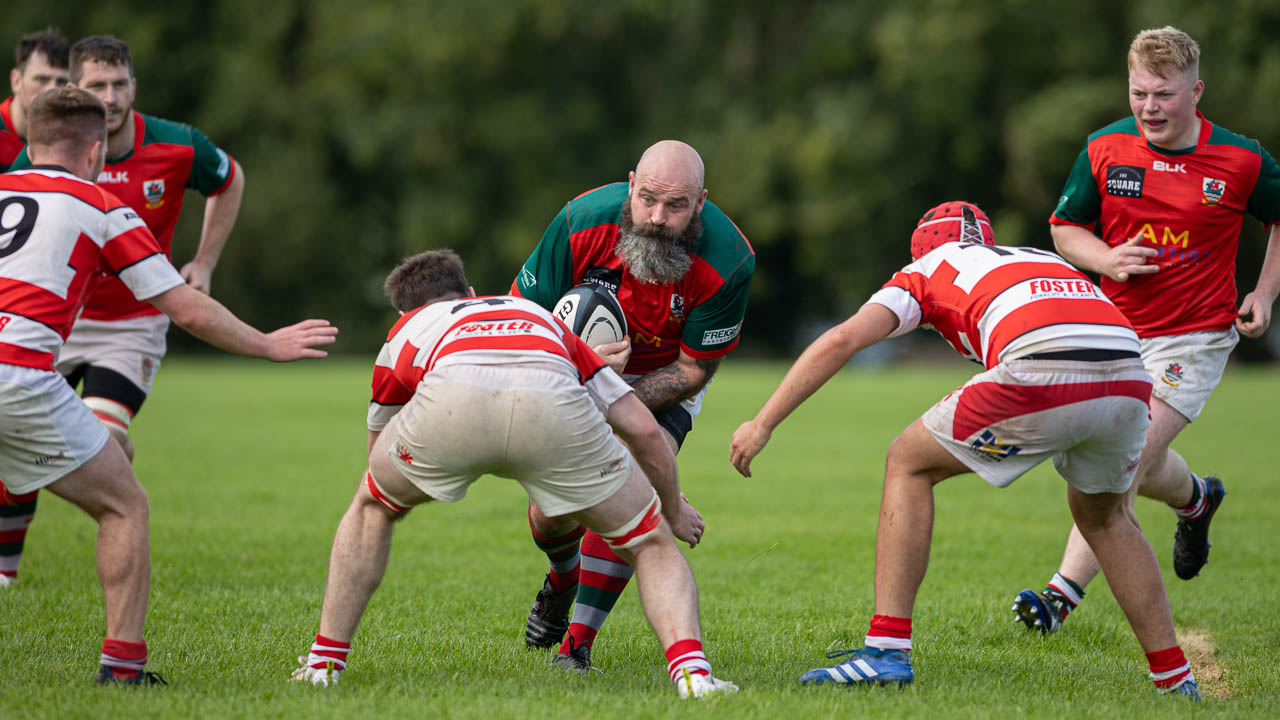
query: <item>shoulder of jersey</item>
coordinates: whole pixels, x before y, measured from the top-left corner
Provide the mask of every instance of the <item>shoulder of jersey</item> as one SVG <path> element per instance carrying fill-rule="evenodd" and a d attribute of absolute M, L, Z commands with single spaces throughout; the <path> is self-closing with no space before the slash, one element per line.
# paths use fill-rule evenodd
<path fill-rule="evenodd" d="M 104 212 L 116 209 L 126 204 L 98 185 L 66 173 L 48 174 L 40 169 L 23 168 L 4 175 L 10 182 L 6 183 L 10 189 L 22 192 L 45 192 L 60 193 L 72 196 Z"/>
<path fill-rule="evenodd" d="M 702 211 L 703 235 L 695 249 L 696 254 L 701 257 L 719 273 L 726 277 L 735 273 L 745 273 L 749 275 L 754 271 L 755 253 L 747 238 L 730 218 L 711 202 L 707 200 Z"/>
<path fill-rule="evenodd" d="M 1206 145 L 1227 146 L 1232 146 L 1260 155 L 1262 154 L 1261 143 L 1257 140 L 1231 131 L 1216 124 L 1211 124 L 1212 130 Z"/>
<path fill-rule="evenodd" d="M 1088 138 L 1088 142 L 1092 143 L 1094 141 L 1107 136 L 1116 135 L 1125 135 L 1141 137 L 1135 118 L 1132 116 L 1128 116 L 1107 125 L 1091 134 Z"/>
<path fill-rule="evenodd" d="M 572 232 L 605 224 L 617 224 L 620 218 L 622 204 L 627 196 L 627 182 L 618 182 L 599 187 L 581 194 L 570 201 L 568 214 Z"/>
<path fill-rule="evenodd" d="M 143 144 L 156 143 L 162 143 L 193 146 L 192 129 L 191 125 L 139 113 L 143 117 L 145 125 Z"/>

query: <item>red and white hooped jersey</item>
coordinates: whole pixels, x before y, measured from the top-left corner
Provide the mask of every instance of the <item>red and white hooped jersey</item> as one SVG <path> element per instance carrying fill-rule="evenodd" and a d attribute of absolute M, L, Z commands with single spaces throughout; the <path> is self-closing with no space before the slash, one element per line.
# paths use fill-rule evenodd
<path fill-rule="evenodd" d="M 380 431 L 402 406 L 411 399 L 423 377 L 434 369 L 452 364 L 502 365 L 535 362 L 560 364 L 606 407 L 631 390 L 582 340 L 537 303 L 515 296 L 464 297 L 430 304 L 405 314 L 390 331 L 375 363 L 368 423 L 369 430 Z"/>
<path fill-rule="evenodd" d="M 940 333 L 959 354 L 991 368 L 1003 361 L 1038 352 L 1068 349 L 1103 349 L 1139 352 L 1139 341 L 1129 322 L 1090 279 L 1054 253 L 1031 248 L 952 242 L 943 245 L 902 269 L 866 302 L 886 306 L 899 317 L 899 325 L 890 337 L 900 336 L 919 326 L 930 327 Z"/>
<path fill-rule="evenodd" d="M 138 214 L 110 193 L 59 168 L 46 166 L 0 175 L 0 362 L 38 369 L 53 370 L 56 356 L 95 282 L 109 273 L 118 276 L 137 298 L 146 300 L 184 283 Z"/>

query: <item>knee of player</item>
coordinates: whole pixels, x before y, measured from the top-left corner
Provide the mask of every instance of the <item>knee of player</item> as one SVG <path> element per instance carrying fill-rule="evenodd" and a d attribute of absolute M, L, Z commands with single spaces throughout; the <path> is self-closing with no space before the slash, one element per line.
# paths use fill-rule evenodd
<path fill-rule="evenodd" d="M 384 516 L 393 521 L 398 521 L 406 516 L 413 507 L 400 500 L 386 491 L 384 487 L 378 483 L 372 472 L 366 471 L 357 489 L 355 497 L 355 504 L 361 512 L 373 512 Z"/>

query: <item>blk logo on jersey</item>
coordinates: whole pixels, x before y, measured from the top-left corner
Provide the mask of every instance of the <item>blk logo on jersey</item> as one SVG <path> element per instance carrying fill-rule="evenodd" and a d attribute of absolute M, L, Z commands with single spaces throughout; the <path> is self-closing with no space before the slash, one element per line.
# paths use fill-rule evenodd
<path fill-rule="evenodd" d="M 1008 457 L 1016 455 L 1020 452 L 1021 448 L 1015 445 L 1007 444 L 1001 440 L 989 430 L 984 430 L 980 436 L 969 443 L 969 447 L 981 457 L 990 461 L 999 462 Z"/>
<path fill-rule="evenodd" d="M 1172 387 L 1178 387 L 1184 375 L 1185 369 L 1180 363 L 1174 361 L 1167 365 L 1161 378 L 1164 383 Z"/>
<path fill-rule="evenodd" d="M 100 172 L 97 182 L 100 184 L 107 183 L 128 183 L 128 171 L 104 171 Z"/>
<path fill-rule="evenodd" d="M 143 192 L 147 209 L 158 209 L 163 203 L 163 198 L 165 190 L 165 183 L 164 179 L 154 179 L 143 182 Z"/>
<path fill-rule="evenodd" d="M 1154 170 L 1162 172 L 1187 174 L 1185 163 L 1169 163 L 1159 160 L 1155 160 L 1152 166 Z"/>
<path fill-rule="evenodd" d="M 1109 195 L 1120 197 L 1135 198 L 1141 198 L 1146 168 L 1124 165 L 1107 166 L 1107 173 L 1106 188 Z"/>
<path fill-rule="evenodd" d="M 1203 204 L 1210 205 L 1215 205 L 1220 203 L 1225 193 L 1226 187 L 1225 181 L 1204 177 L 1202 185 L 1204 199 Z"/>

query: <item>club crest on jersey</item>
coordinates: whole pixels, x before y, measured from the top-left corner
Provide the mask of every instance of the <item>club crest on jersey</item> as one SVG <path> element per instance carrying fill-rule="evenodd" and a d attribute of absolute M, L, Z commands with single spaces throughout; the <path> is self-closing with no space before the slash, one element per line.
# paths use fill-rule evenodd
<path fill-rule="evenodd" d="M 143 184 L 143 192 L 147 209 L 155 209 L 163 205 L 163 198 L 165 190 L 165 183 L 164 179 L 147 180 Z"/>
<path fill-rule="evenodd" d="M 141 378 L 144 383 L 148 383 L 151 382 L 155 369 L 155 362 L 150 358 L 143 358 L 141 362 L 140 373 Z"/>
<path fill-rule="evenodd" d="M 685 301 L 680 295 L 672 293 L 670 304 L 670 320 L 676 322 L 682 321 L 685 316 Z"/>
<path fill-rule="evenodd" d="M 1106 188 L 1109 195 L 1120 197 L 1135 198 L 1141 198 L 1145 174 L 1145 168 L 1125 165 L 1113 165 L 1107 167 L 1107 173 Z"/>
<path fill-rule="evenodd" d="M 1172 387 L 1178 387 L 1184 375 L 1185 369 L 1180 363 L 1174 361 L 1167 365 L 1161 378 L 1164 383 Z"/>
<path fill-rule="evenodd" d="M 1005 443 L 989 430 L 984 430 L 980 436 L 969 443 L 969 447 L 980 457 L 988 461 L 998 462 L 1018 454 L 1022 450 L 1018 446 Z"/>
<path fill-rule="evenodd" d="M 1210 205 L 1215 205 L 1220 203 L 1225 193 L 1226 187 L 1225 181 L 1205 177 L 1202 184 L 1204 199 L 1203 204 Z"/>

